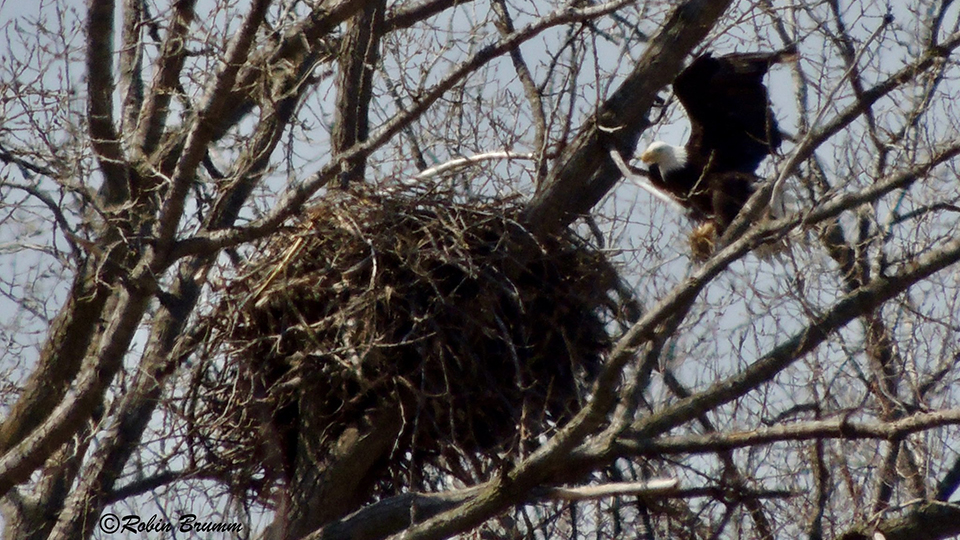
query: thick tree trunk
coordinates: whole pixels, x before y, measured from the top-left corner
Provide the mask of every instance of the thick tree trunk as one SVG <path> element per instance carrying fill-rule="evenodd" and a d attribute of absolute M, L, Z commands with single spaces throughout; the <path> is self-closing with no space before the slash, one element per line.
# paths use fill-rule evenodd
<path fill-rule="evenodd" d="M 385 9 L 385 0 L 375 0 L 366 4 L 365 8 L 349 20 L 347 32 L 342 41 L 339 56 L 339 74 L 337 84 L 336 118 L 332 136 L 334 154 L 341 154 L 356 144 L 367 140 L 369 133 L 369 108 L 372 97 L 373 76 L 380 58 L 379 49 Z M 341 163 L 340 186 L 345 188 L 350 182 L 362 181 L 365 169 L 366 157 L 361 157 Z"/>

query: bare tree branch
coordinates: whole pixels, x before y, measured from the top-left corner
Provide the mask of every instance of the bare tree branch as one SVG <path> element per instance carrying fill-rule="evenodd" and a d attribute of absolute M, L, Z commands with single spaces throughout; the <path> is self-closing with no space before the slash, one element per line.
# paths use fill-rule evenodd
<path fill-rule="evenodd" d="M 144 92 L 142 74 L 143 50 L 144 46 L 141 39 L 142 26 L 145 18 L 145 11 L 144 0 L 125 0 L 123 7 L 123 17 L 121 37 L 119 93 L 122 97 L 122 103 L 121 108 L 122 116 L 120 132 L 125 136 L 129 137 L 135 133 L 137 120 L 143 104 Z"/>
<path fill-rule="evenodd" d="M 686 435 L 646 439 L 628 432 L 617 443 L 623 453 L 634 455 L 648 455 L 713 452 L 781 442 L 836 438 L 851 439 L 873 439 L 896 441 L 904 438 L 908 435 L 937 427 L 960 424 L 960 409 L 926 413 L 920 413 L 892 421 L 866 422 L 856 422 L 844 417 L 828 420 L 794 423 L 742 432 L 712 433 L 701 435 Z"/>
<path fill-rule="evenodd" d="M 429 0 L 413 6 L 404 6 L 393 9 L 387 14 L 384 26 L 384 32 L 389 33 L 403 28 L 407 28 L 436 15 L 448 9 L 467 4 L 471 0 Z"/>
<path fill-rule="evenodd" d="M 920 504 L 903 517 L 886 520 L 875 526 L 861 526 L 840 536 L 838 540 L 869 540 L 875 537 L 873 532 L 880 532 L 885 540 L 938 540 L 953 537 L 960 532 L 960 508 L 953 504 L 938 502 L 926 502 Z"/>
<path fill-rule="evenodd" d="M 129 175 L 127 164 L 114 123 L 113 112 L 113 99 L 114 81 L 112 69 L 113 63 L 113 29 L 115 2 L 111 0 L 92 0 L 89 5 L 89 12 L 87 20 L 87 66 L 89 92 L 88 109 L 90 137 L 104 175 L 104 183 L 101 189 L 101 193 L 107 204 L 113 206 L 120 205 L 128 199 L 130 194 Z"/>
<path fill-rule="evenodd" d="M 348 31 L 340 45 L 337 103 L 335 124 L 331 135 L 333 154 L 341 154 L 353 146 L 366 140 L 369 135 L 368 115 L 373 89 L 373 75 L 380 58 L 379 52 L 385 6 L 385 2 L 379 0 L 371 2 L 348 22 Z M 340 186 L 346 188 L 348 184 L 363 180 L 366 160 L 364 156 L 358 156 L 356 160 L 341 161 Z"/>
<path fill-rule="evenodd" d="M 178 80 L 187 54 L 185 38 L 195 17 L 195 8 L 196 0 L 177 0 L 173 5 L 173 13 L 170 19 L 170 25 L 159 54 L 154 70 L 154 79 L 145 97 L 137 123 L 139 127 L 134 145 L 145 156 L 152 154 L 159 143 L 169 112 L 170 102 L 178 88 Z"/>
<path fill-rule="evenodd" d="M 510 51 L 511 60 L 524 89 L 527 98 L 530 103 L 536 133 L 534 137 L 533 147 L 538 149 L 539 156 L 536 177 L 536 184 L 540 183 L 547 173 L 545 155 L 547 148 L 547 124 L 545 116 L 544 107 L 539 90 L 533 77 L 523 58 L 519 46 Z M 503 37 L 515 32 L 515 27 L 504 0 L 495 0 L 493 6 L 498 18 L 497 27 Z"/>

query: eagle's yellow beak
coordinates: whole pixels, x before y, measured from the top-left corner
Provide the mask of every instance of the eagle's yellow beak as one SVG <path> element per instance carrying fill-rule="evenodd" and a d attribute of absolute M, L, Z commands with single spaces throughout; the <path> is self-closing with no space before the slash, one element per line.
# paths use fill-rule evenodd
<path fill-rule="evenodd" d="M 640 157 L 642 162 L 649 165 L 654 163 L 656 161 L 655 156 L 655 151 L 647 150 L 642 153 Z"/>

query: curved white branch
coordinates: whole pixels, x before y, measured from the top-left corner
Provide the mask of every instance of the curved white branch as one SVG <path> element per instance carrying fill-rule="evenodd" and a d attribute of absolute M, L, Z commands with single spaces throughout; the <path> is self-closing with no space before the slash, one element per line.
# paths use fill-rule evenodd
<path fill-rule="evenodd" d="M 403 184 L 411 184 L 421 180 L 442 174 L 449 171 L 459 169 L 477 163 L 485 161 L 504 160 L 533 160 L 537 157 L 531 153 L 515 153 L 506 150 L 502 151 L 494 151 L 478 154 L 472 156 L 455 158 L 435 166 L 428 168 L 409 178 L 401 181 Z"/>
<path fill-rule="evenodd" d="M 674 209 L 680 212 L 686 213 L 687 209 L 682 206 L 677 200 L 662 190 L 650 183 L 646 178 L 633 172 L 616 149 L 611 149 L 610 154 L 611 158 L 618 168 L 623 176 L 658 199 L 666 203 Z"/>
<path fill-rule="evenodd" d="M 659 478 L 640 482 L 618 482 L 592 486 L 584 486 L 571 488 L 561 487 L 552 488 L 546 493 L 549 497 L 563 500 L 572 501 L 592 500 L 609 497 L 626 495 L 631 496 L 642 496 L 657 495 L 672 492 L 679 486 L 679 480 L 675 478 Z"/>

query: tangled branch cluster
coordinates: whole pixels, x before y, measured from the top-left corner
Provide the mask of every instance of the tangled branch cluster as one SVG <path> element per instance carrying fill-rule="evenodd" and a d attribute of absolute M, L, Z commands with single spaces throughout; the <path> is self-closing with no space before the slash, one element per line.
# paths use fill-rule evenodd
<path fill-rule="evenodd" d="M 226 474 L 233 485 L 269 484 L 291 477 L 306 453 L 313 464 L 325 462 L 347 429 L 370 430 L 374 410 L 400 411 L 400 427 L 378 476 L 397 489 L 413 483 L 405 474 L 431 466 L 465 480 L 479 451 L 520 452 L 576 410 L 609 345 L 607 326 L 616 317 L 618 274 L 601 254 L 571 232 L 547 241 L 534 239 L 515 219 L 520 207 L 507 199 L 464 205 L 438 195 L 343 193 L 310 210 L 297 225 L 282 233 L 223 290 L 222 301 L 213 314 L 213 348 L 220 361 L 208 360 L 192 423 L 212 466 Z"/>

